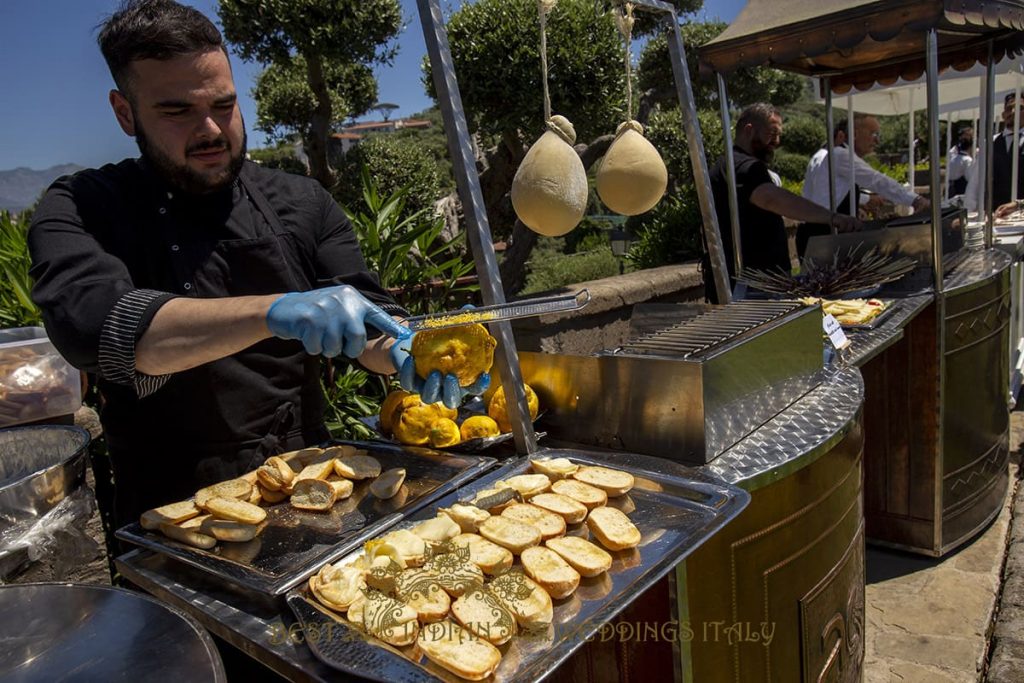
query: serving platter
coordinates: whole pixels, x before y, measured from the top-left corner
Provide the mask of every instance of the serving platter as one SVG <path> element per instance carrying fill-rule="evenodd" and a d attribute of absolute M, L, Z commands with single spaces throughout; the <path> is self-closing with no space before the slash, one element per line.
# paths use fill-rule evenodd
<path fill-rule="evenodd" d="M 582 465 L 601 465 L 631 472 L 637 483 L 625 496 L 610 499 L 608 504 L 625 512 L 643 535 L 638 547 L 612 553 L 612 569 L 595 577 L 582 579 L 578 588 L 570 597 L 554 601 L 553 621 L 547 627 L 515 636 L 499 648 L 503 658 L 489 681 L 542 680 L 624 608 L 742 510 L 750 499 L 746 492 L 699 476 L 689 479 L 660 472 L 657 459 L 632 454 L 546 449 L 544 456 L 566 457 Z M 465 680 L 428 661 L 415 645 L 398 650 L 354 628 L 344 617 L 323 607 L 304 585 L 288 593 L 287 601 L 306 635 L 305 642 L 317 658 L 339 671 L 373 680 L 394 682 L 441 681 L 452 683 Z M 407 528 L 436 515 L 438 508 L 469 500 L 498 481 L 530 470 L 527 458 L 518 458 L 411 514 L 388 530 Z M 364 551 L 355 549 L 334 563 L 342 566 L 355 562 Z M 586 523 L 569 525 L 566 534 L 588 535 Z"/>
<path fill-rule="evenodd" d="M 356 482 L 352 495 L 334 505 L 329 512 L 315 512 L 295 509 L 286 501 L 268 507 L 266 527 L 258 537 L 243 543 L 222 542 L 210 550 L 199 549 L 175 541 L 157 532 L 145 530 L 137 521 L 117 531 L 119 539 L 162 553 L 201 569 L 227 582 L 262 593 L 280 595 L 303 581 L 325 564 L 360 546 L 362 541 L 494 466 L 495 459 L 478 456 L 446 454 L 432 449 L 371 442 L 335 442 L 364 449 L 381 463 L 382 469 L 405 468 L 406 478 L 399 494 L 383 501 L 369 494 L 369 481 Z"/>

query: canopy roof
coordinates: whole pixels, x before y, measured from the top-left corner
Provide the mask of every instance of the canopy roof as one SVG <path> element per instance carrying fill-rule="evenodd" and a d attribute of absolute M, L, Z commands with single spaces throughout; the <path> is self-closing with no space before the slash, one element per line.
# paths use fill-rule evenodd
<path fill-rule="evenodd" d="M 994 59 L 1020 54 L 1024 49 L 1024 0 L 749 0 L 737 18 L 721 35 L 698 49 L 703 68 L 726 74 L 740 67 L 768 65 L 808 75 L 832 77 L 833 92 L 844 93 L 852 87 L 864 90 L 877 82 L 891 84 L 902 78 L 912 81 L 923 74 L 927 31 L 937 28 L 939 39 L 939 66 L 964 69 L 987 60 L 989 39 L 993 40 Z"/>

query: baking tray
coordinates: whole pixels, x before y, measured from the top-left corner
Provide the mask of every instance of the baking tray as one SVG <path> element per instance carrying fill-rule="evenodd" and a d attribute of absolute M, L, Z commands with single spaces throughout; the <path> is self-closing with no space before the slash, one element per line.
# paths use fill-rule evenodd
<path fill-rule="evenodd" d="M 887 320 L 895 312 L 896 308 L 894 305 L 895 301 L 891 299 L 878 299 L 885 304 L 886 308 L 877 316 L 869 322 L 861 324 L 840 324 L 844 330 L 855 331 L 861 331 L 874 330 Z"/>
<path fill-rule="evenodd" d="M 502 662 L 489 681 L 541 681 L 592 636 L 599 629 L 741 511 L 750 500 L 746 492 L 695 473 L 692 480 L 657 472 L 665 461 L 633 454 L 601 453 L 546 449 L 543 456 L 568 457 L 576 463 L 602 465 L 630 471 L 636 478 L 636 486 L 629 494 L 608 502 L 625 511 L 644 537 L 638 548 L 613 553 L 612 569 L 600 576 L 582 580 L 576 592 L 568 598 L 554 601 L 553 625 L 528 637 L 518 635 L 501 647 Z M 464 681 L 422 657 L 417 663 L 408 658 L 418 654 L 412 646 L 401 651 L 353 630 L 342 618 L 319 605 L 304 586 L 290 592 L 286 599 L 304 631 L 306 642 L 317 659 L 338 670 L 372 680 L 389 682 L 440 681 L 455 683 Z M 527 471 L 529 463 L 521 457 L 413 514 L 393 528 L 404 528 L 436 515 L 437 508 L 467 500 L 496 481 Z M 567 534 L 585 532 L 586 524 L 570 525 Z M 358 550 L 340 559 L 341 564 L 353 560 L 362 552 Z"/>
<path fill-rule="evenodd" d="M 326 563 L 335 560 L 410 513 L 453 490 L 462 483 L 493 467 L 496 461 L 492 458 L 444 454 L 432 449 L 363 442 L 336 442 L 349 444 L 366 450 L 381 462 L 383 470 L 404 467 L 408 473 L 402 492 L 392 499 L 380 500 L 368 493 L 369 481 L 355 482 L 355 489 L 350 497 L 335 504 L 329 513 L 297 510 L 286 501 L 267 508 L 267 526 L 257 538 L 245 543 L 218 543 L 211 551 L 193 548 L 172 540 L 158 533 L 145 530 L 136 522 L 116 531 L 119 539 L 151 549 L 187 563 L 241 587 L 267 594 L 280 595 L 300 583 Z"/>

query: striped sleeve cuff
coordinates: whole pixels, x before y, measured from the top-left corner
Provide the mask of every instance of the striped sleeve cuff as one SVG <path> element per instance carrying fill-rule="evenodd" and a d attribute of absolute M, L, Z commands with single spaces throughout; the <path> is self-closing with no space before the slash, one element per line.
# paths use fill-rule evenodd
<path fill-rule="evenodd" d="M 100 335 L 98 357 L 100 369 L 105 379 L 111 382 L 134 387 L 139 398 L 152 394 L 165 384 L 171 375 L 154 376 L 142 374 L 136 370 L 135 350 L 137 341 L 145 331 L 157 309 L 175 295 L 149 289 L 137 289 L 128 292 L 117 301 L 105 319 Z"/>

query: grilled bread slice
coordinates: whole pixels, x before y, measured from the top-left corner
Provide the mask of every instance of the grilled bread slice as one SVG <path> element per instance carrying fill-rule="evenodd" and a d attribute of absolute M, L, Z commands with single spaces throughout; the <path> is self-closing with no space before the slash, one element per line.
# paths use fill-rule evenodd
<path fill-rule="evenodd" d="M 401 488 L 406 476 L 406 470 L 403 468 L 395 468 L 386 471 L 371 482 L 369 489 L 371 494 L 380 499 L 388 499 L 394 497 Z"/>
<path fill-rule="evenodd" d="M 216 544 L 216 539 L 210 536 L 198 532 L 192 529 L 184 529 L 173 524 L 165 523 L 160 523 L 159 528 L 160 532 L 166 536 L 172 539 L 193 547 L 207 550 L 213 548 Z"/>
<path fill-rule="evenodd" d="M 552 486 L 552 492 L 562 494 L 580 502 L 590 510 L 603 506 L 607 503 L 607 493 L 600 489 L 585 483 L 572 479 L 556 481 Z"/>
<path fill-rule="evenodd" d="M 635 481 L 633 475 L 623 471 L 597 466 L 586 466 L 580 468 L 571 476 L 575 479 L 605 491 L 609 497 L 621 496 L 633 488 Z"/>
<path fill-rule="evenodd" d="M 539 628 L 551 624 L 553 617 L 553 605 L 550 595 L 530 578 L 518 571 L 511 571 L 498 576 L 488 585 L 488 589 L 514 616 L 519 626 L 525 629 Z"/>
<path fill-rule="evenodd" d="M 588 517 L 587 524 L 591 531 L 601 544 L 610 550 L 616 551 L 636 547 L 640 542 L 642 537 L 640 532 L 624 513 L 615 508 L 603 507 L 592 511 Z"/>
<path fill-rule="evenodd" d="M 463 533 L 475 533 L 482 522 L 491 516 L 488 511 L 477 507 L 473 505 L 468 505 L 459 503 L 455 503 L 449 508 L 440 508 L 439 513 L 445 515 L 457 523 Z"/>
<path fill-rule="evenodd" d="M 457 536 L 461 533 L 461 528 L 445 514 L 438 514 L 436 517 L 419 523 L 411 528 L 412 532 L 429 543 L 436 545 L 443 543 Z"/>
<path fill-rule="evenodd" d="M 581 575 L 557 553 L 547 547 L 535 547 L 524 550 L 521 556 L 522 563 L 527 575 L 540 585 L 554 599 L 566 598 L 574 592 L 579 585 Z"/>
<path fill-rule="evenodd" d="M 328 564 L 320 570 L 320 572 L 309 579 L 309 588 L 318 601 L 327 607 L 340 613 L 346 612 L 357 598 L 363 595 L 363 591 L 367 586 L 362 570 L 352 567 L 339 567 Z"/>
<path fill-rule="evenodd" d="M 277 490 L 271 490 L 264 487 L 261 483 L 258 487 L 260 490 L 262 502 L 269 504 L 276 504 L 288 498 L 288 494 L 283 491 Z"/>
<path fill-rule="evenodd" d="M 594 577 L 610 569 L 612 562 L 612 556 L 603 549 L 584 539 L 572 536 L 549 539 L 544 545 L 557 553 L 583 577 Z"/>
<path fill-rule="evenodd" d="M 248 524 L 259 524 L 266 519 L 267 514 L 265 509 L 242 500 L 231 498 L 213 497 L 206 502 L 205 509 L 216 518 L 231 520 Z"/>
<path fill-rule="evenodd" d="M 449 620 L 424 625 L 418 640 L 419 647 L 430 661 L 458 676 L 467 680 L 478 681 L 491 676 L 501 662 L 501 653 L 495 646 L 485 640 L 477 638 L 457 624 Z"/>
<path fill-rule="evenodd" d="M 563 518 L 566 524 L 574 524 L 584 521 L 588 513 L 587 507 L 578 501 L 561 494 L 548 492 L 536 495 L 530 499 L 530 504 L 559 515 Z"/>
<path fill-rule="evenodd" d="M 212 515 L 208 514 L 204 514 L 191 518 L 176 525 L 184 529 L 191 529 L 195 531 L 200 531 L 200 528 L 205 521 L 212 518 Z"/>
<path fill-rule="evenodd" d="M 515 554 L 519 554 L 528 547 L 536 546 L 541 542 L 542 536 L 541 532 L 534 527 L 515 520 L 499 516 L 492 516 L 483 522 L 479 528 L 480 535 L 498 545 L 506 548 Z"/>
<path fill-rule="evenodd" d="M 405 603 L 376 590 L 369 589 L 365 591 L 366 601 L 363 607 L 363 623 L 367 631 L 384 642 L 397 647 L 408 645 L 415 641 L 419 630 L 417 611 Z"/>
<path fill-rule="evenodd" d="M 560 536 L 565 534 L 566 528 L 565 520 L 560 516 L 536 506 L 528 504 L 516 504 L 507 508 L 501 513 L 502 517 L 519 521 L 534 527 L 540 532 L 543 540 Z"/>
<path fill-rule="evenodd" d="M 477 565 L 486 574 L 496 574 L 508 570 L 512 566 L 514 559 L 512 552 L 476 534 L 467 533 L 459 535 L 452 539 L 452 543 L 459 547 L 469 547 L 470 561 Z"/>
<path fill-rule="evenodd" d="M 528 499 L 532 496 L 550 489 L 551 485 L 551 481 L 546 474 L 525 474 L 513 476 L 508 479 L 496 482 L 495 487 L 499 489 L 507 488 L 511 488 L 517 491 L 522 495 L 524 499 Z"/>
<path fill-rule="evenodd" d="M 312 511 L 325 511 L 330 509 L 336 501 L 336 494 L 332 485 L 328 482 L 319 479 L 310 478 L 306 479 L 300 479 L 295 482 L 290 500 L 291 506 L 297 509 Z"/>
<path fill-rule="evenodd" d="M 375 478 L 380 475 L 382 470 L 381 463 L 376 459 L 367 455 L 359 455 L 355 454 L 353 449 L 353 453 L 334 460 L 334 464 L 335 472 L 339 475 L 346 478 L 356 480 Z"/>
<path fill-rule="evenodd" d="M 166 505 L 145 512 L 141 515 L 140 523 L 143 528 L 149 530 L 158 530 L 161 524 L 178 524 L 200 515 L 201 511 L 191 499 Z"/>
<path fill-rule="evenodd" d="M 262 529 L 261 525 L 247 524 L 225 519 L 217 519 L 211 516 L 203 522 L 200 528 L 200 532 L 213 537 L 220 541 L 241 542 L 252 540 Z"/>
<path fill-rule="evenodd" d="M 333 479 L 328 479 L 327 483 L 331 486 L 334 491 L 336 501 L 348 498 L 354 492 L 354 484 L 350 480 L 342 478 L 335 478 Z"/>
<path fill-rule="evenodd" d="M 308 479 L 321 480 L 326 480 L 334 471 L 334 460 L 330 459 L 322 462 L 316 462 L 305 466 L 295 477 L 291 485 L 294 487 L 299 481 Z"/>
<path fill-rule="evenodd" d="M 451 599 L 438 582 L 436 575 L 433 571 L 422 568 L 405 570 L 398 575 L 395 590 L 398 597 L 415 610 L 421 623 L 431 623 L 445 618 L 451 607 Z"/>
<path fill-rule="evenodd" d="M 247 500 L 251 494 L 252 484 L 244 479 L 238 478 L 218 483 L 201 489 L 195 493 L 195 504 L 201 508 L 205 508 L 207 503 L 210 499 L 218 497 Z"/>
<path fill-rule="evenodd" d="M 530 461 L 531 467 L 534 472 L 547 475 L 552 480 L 562 479 L 570 476 L 579 469 L 579 465 L 573 463 L 567 458 L 537 458 Z"/>
<path fill-rule="evenodd" d="M 457 599 L 451 606 L 452 615 L 460 624 L 474 635 L 496 645 L 500 645 L 508 641 L 516 632 L 516 623 L 512 614 L 492 595 L 482 587 L 478 587 Z"/>

